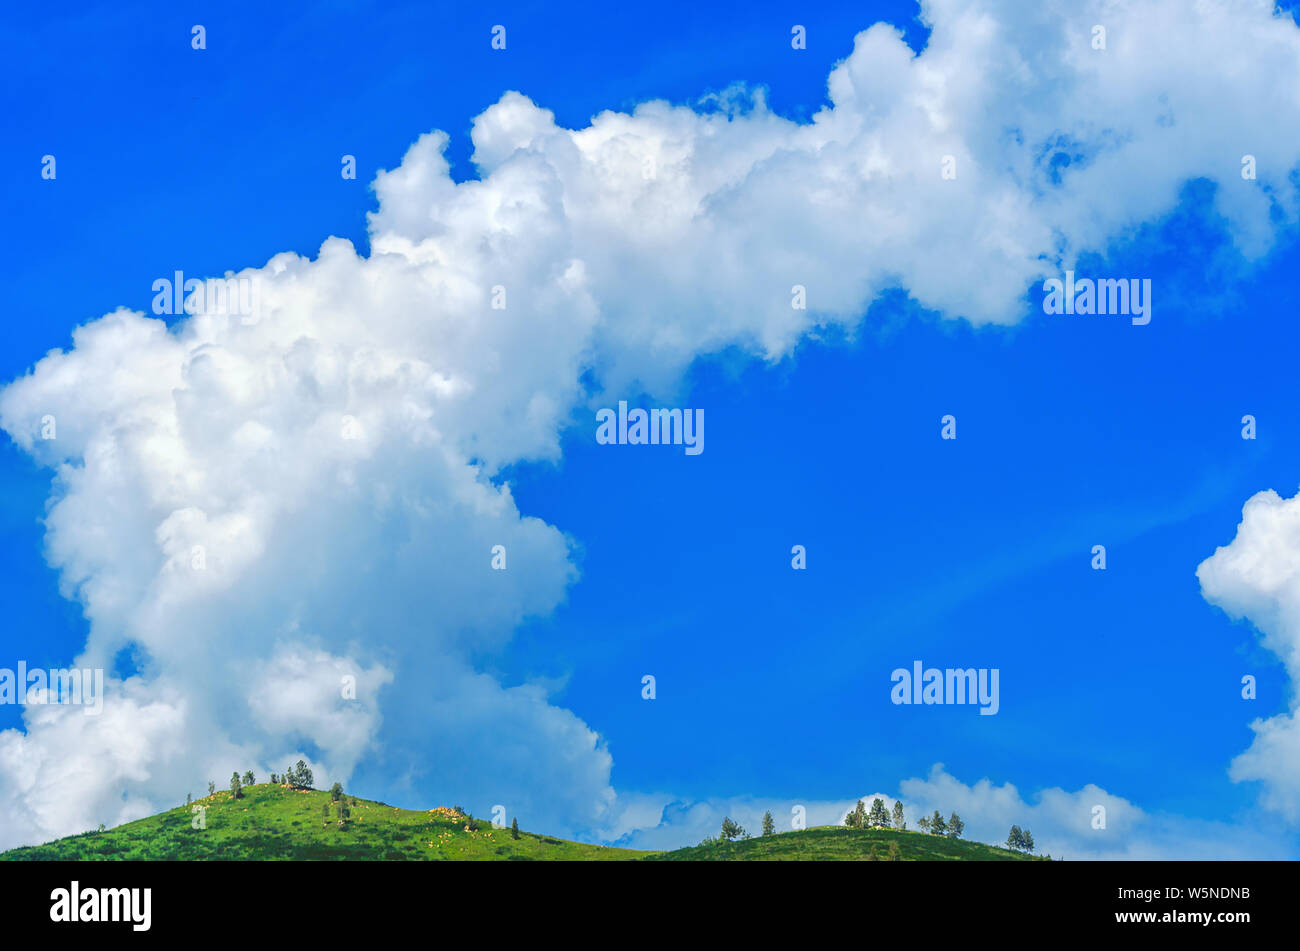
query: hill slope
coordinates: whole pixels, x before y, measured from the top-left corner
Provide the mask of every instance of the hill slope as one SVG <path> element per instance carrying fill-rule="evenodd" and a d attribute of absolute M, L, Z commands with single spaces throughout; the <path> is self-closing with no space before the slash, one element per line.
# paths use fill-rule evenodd
<path fill-rule="evenodd" d="M 244 787 L 244 796 L 236 801 L 227 790 L 194 802 L 205 807 L 206 829 L 192 829 L 193 812 L 184 806 L 100 832 L 90 832 L 0 854 L 2 860 L 341 860 L 525 860 L 548 859 L 591 860 L 639 858 L 650 853 L 578 843 L 524 832 L 514 841 L 509 829 L 494 829 L 486 820 L 477 820 L 478 831 L 466 831 L 466 818 L 447 808 L 417 812 L 359 798 L 350 808 L 350 821 L 340 826 L 336 803 L 327 820 L 321 811 L 330 800 L 329 792 L 297 789 L 266 783 Z"/>
<path fill-rule="evenodd" d="M 264 783 L 243 788 L 245 795 L 236 801 L 227 790 L 194 802 L 205 808 L 206 829 L 192 829 L 193 812 L 183 806 L 101 832 L 90 832 L 0 853 L 0 860 L 630 860 L 869 860 L 873 846 L 881 859 L 888 859 L 890 841 L 896 843 L 902 860 L 1025 860 L 1031 857 L 975 842 L 946 839 L 920 833 L 822 827 L 734 842 L 689 847 L 670 852 L 649 852 L 579 843 L 521 831 L 518 839 L 480 819 L 477 830 L 466 829 L 467 818 L 451 809 L 407 810 L 374 801 L 355 800 L 348 823 L 339 824 L 337 804 L 332 804 L 328 820 L 322 813 L 330 794 Z"/>
<path fill-rule="evenodd" d="M 957 860 L 962 861 L 1030 861 L 1047 859 L 977 842 L 954 839 L 917 832 L 880 829 L 857 830 L 834 826 L 824 826 L 731 842 L 713 843 L 646 855 L 646 860 L 721 861 L 840 861 L 871 860 L 873 849 L 878 860 L 890 860 L 890 843 L 897 844 L 899 861 Z"/>

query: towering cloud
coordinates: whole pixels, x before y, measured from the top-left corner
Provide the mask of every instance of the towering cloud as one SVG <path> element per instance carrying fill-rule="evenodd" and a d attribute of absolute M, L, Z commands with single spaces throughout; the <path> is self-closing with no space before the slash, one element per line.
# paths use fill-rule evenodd
<path fill-rule="evenodd" d="M 1250 726 L 1256 735 L 1250 747 L 1232 762 L 1230 774 L 1233 779 L 1260 781 L 1263 789 L 1261 804 L 1285 816 L 1291 823 L 1300 823 L 1300 700 L 1294 688 L 1300 681 L 1300 495 L 1285 500 L 1272 490 L 1259 492 L 1246 502 L 1235 538 L 1206 559 L 1196 570 L 1205 597 L 1234 617 L 1249 619 L 1263 636 L 1263 645 L 1281 659 L 1292 682 L 1290 712 L 1256 720 Z"/>

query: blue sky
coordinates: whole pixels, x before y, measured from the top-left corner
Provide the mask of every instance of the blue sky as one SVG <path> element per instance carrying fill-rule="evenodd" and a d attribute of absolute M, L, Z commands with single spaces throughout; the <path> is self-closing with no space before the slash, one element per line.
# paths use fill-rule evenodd
<path fill-rule="evenodd" d="M 1148 816 L 1096 854 L 1215 854 L 1240 831 L 1248 854 L 1271 821 L 1260 787 L 1286 803 L 1300 775 L 1234 782 L 1228 765 L 1252 744 L 1251 721 L 1292 711 L 1293 688 L 1279 654 L 1204 594 L 1196 567 L 1234 539 L 1246 500 L 1268 488 L 1288 500 L 1300 487 L 1292 349 L 1297 302 L 1293 166 L 1274 169 L 1265 224 L 1243 227 L 1223 208 L 1242 153 L 1267 151 L 1215 114 L 1177 114 L 1223 145 L 1221 176 L 1152 175 L 1135 159 L 1131 189 L 1173 196 L 1153 211 L 1115 214 L 1098 228 L 1051 219 L 1084 274 L 1151 279 L 1153 321 L 1045 317 L 1036 281 L 989 321 L 937 304 L 962 294 L 876 280 L 857 314 L 837 311 L 767 355 L 748 334 L 706 340 L 686 362 L 666 360 L 664 387 L 596 360 L 586 395 L 707 410 L 706 452 L 596 445 L 589 400 L 566 407 L 554 446 L 485 466 L 481 483 L 510 490 L 522 519 L 539 518 L 567 541 L 574 580 L 531 598 L 454 657 L 504 688 L 533 684 L 602 739 L 618 801 L 665 820 L 571 816 L 566 798 L 534 810 L 545 830 L 645 845 L 696 840 L 715 813 L 808 802 L 826 814 L 876 791 L 928 805 L 942 788 L 933 764 L 965 786 L 980 820 L 977 780 L 1013 785 L 1050 843 L 1086 855 L 1091 846 L 1042 804 L 1040 790 L 1098 787 Z M 4 196 L 12 226 L 3 240 L 11 319 L 0 355 L 2 380 L 19 379 L 52 347 L 70 348 L 72 329 L 120 306 L 148 313 L 156 277 L 256 268 L 284 250 L 312 259 L 331 234 L 369 255 L 376 172 L 396 168 L 420 134 L 444 129 L 453 182 L 476 180 L 470 124 L 511 89 L 523 93 L 568 130 L 655 98 L 686 107 L 737 82 L 763 88 L 771 112 L 804 125 L 828 103 L 827 74 L 854 50 L 854 34 L 884 20 L 918 53 L 931 36 L 910 2 L 811 12 L 773 3 L 646 10 L 595 4 L 517 4 L 488 9 L 336 3 L 293 17 L 258 5 L 92 5 L 77 13 L 19 10 L 6 37 Z M 366 794 L 417 807 L 461 801 L 482 815 L 511 794 L 476 779 L 480 753 L 423 733 L 419 652 L 366 627 L 348 657 L 397 671 L 375 701 L 387 732 L 345 757 L 293 721 L 260 746 L 230 725 L 231 746 L 278 769 L 281 750 L 301 751 Z M 0 453 L 2 665 L 64 666 L 85 647 L 91 627 L 43 554 L 50 473 L 9 437 Z M 929 665 L 999 668 L 1002 709 L 988 718 L 965 706 L 893 706 L 889 673 L 918 659 Z M 64 825 L 118 818 L 149 803 L 149 767 L 115 773 Z M 119 674 L 143 684 L 170 673 L 121 626 L 105 638 Z M 481 744 L 512 744 L 499 727 L 448 704 L 437 714 Z M 200 790 L 219 755 L 178 751 L 184 789 Z M 439 621 L 425 604 L 395 599 L 384 615 L 404 630 Z M 299 619 L 347 613 L 349 605 L 305 584 Z M 199 638 L 259 616 L 229 608 Z M 1296 828 L 1284 825 L 1267 854 L 1295 854 Z M 476 628 L 474 599 L 462 607 L 448 637 Z M 0 705 L 0 728 L 24 729 L 21 709 Z M 508 52 L 489 49 L 492 24 L 508 25 Z M 807 25 L 808 50 L 790 50 L 790 23 Z M 206 25 L 208 49 L 189 49 L 191 24 Z M 129 549 L 154 527 L 97 544 Z M 341 154 L 357 156 L 357 180 L 339 178 Z M 1072 159 L 1085 169 L 1102 157 L 1085 142 Z M 945 413 L 958 418 L 957 441 L 938 438 Z M 38 175 L 44 153 L 57 155 L 57 181 Z M 52 829 L 14 825 L 6 845 Z M 790 569 L 793 544 L 807 546 L 808 570 Z M 1244 674 L 1258 677 L 1258 700 L 1240 698 Z M 1107 546 L 1107 570 L 1090 569 L 1094 544 Z M 1258 439 L 1241 439 L 1242 415 L 1258 419 Z M 1296 158 L 1294 143 L 1279 130 L 1273 151 Z M 642 675 L 657 677 L 657 699 L 641 699 Z M 543 775 L 566 787 L 564 756 Z M 686 322 L 679 296 L 658 305 Z M 779 231 L 774 219 L 753 219 L 754 233 Z M 1221 592 L 1247 616 L 1255 601 Z M 537 753 L 549 733 L 517 741 Z M 592 379 L 627 381 L 604 394 Z M 1267 248 L 1242 251 L 1264 229 Z M 695 804 L 688 822 L 667 817 Z"/>

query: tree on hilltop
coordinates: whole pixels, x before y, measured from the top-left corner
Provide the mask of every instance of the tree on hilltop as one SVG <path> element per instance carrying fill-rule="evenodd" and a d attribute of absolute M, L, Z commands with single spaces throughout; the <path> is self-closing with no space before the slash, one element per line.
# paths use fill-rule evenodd
<path fill-rule="evenodd" d="M 1006 843 L 1006 846 L 1010 849 L 1019 851 L 1024 849 L 1024 834 L 1018 825 L 1012 824 Z"/>
<path fill-rule="evenodd" d="M 300 759 L 294 768 L 291 769 L 287 778 L 289 785 L 296 787 L 309 789 L 313 788 L 314 777 L 311 770 L 306 764 L 304 760 Z"/>

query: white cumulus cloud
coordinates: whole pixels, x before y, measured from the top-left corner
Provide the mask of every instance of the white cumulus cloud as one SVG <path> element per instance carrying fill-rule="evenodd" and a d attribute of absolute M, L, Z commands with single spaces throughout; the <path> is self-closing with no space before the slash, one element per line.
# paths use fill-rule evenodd
<path fill-rule="evenodd" d="M 1250 747 L 1231 762 L 1230 775 L 1236 781 L 1258 781 L 1262 784 L 1261 804 L 1285 816 L 1290 822 L 1300 824 L 1300 701 L 1294 687 L 1300 680 L 1300 494 L 1285 500 L 1271 489 L 1253 495 L 1243 506 L 1242 520 L 1231 543 L 1219 548 L 1196 569 L 1204 597 L 1235 618 L 1248 618 L 1262 635 L 1262 644 L 1280 658 L 1292 682 L 1290 712 L 1254 720 L 1250 726 L 1256 735 Z"/>

